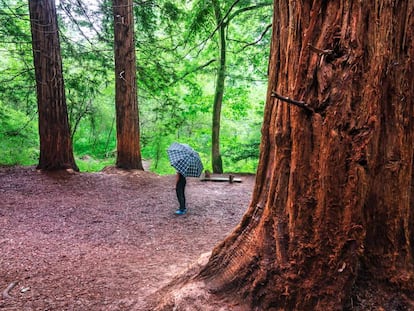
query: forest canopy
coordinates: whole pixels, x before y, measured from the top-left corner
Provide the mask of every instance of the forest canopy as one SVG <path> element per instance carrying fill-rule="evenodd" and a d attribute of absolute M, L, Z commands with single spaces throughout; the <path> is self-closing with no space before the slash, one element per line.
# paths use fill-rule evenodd
<path fill-rule="evenodd" d="M 213 102 L 216 90 L 216 78 L 219 65 L 219 47 L 218 24 L 225 28 L 226 52 L 225 79 L 220 128 L 220 146 L 224 170 L 235 172 L 252 172 L 256 171 L 266 88 L 271 16 L 270 1 L 222 1 L 219 5 L 222 18 L 217 22 L 209 1 L 161 1 L 134 1 L 136 66 L 137 75 L 141 149 L 143 159 L 150 163 L 152 171 L 162 174 L 172 173 L 165 150 L 174 141 L 184 142 L 193 146 L 200 154 L 207 169 L 211 166 L 211 141 Z M 76 161 L 81 171 L 94 171 L 114 163 L 116 154 L 114 49 L 113 42 L 112 2 L 103 0 L 61 0 L 56 2 L 58 19 L 64 82 L 70 129 Z M 39 157 L 39 143 L 37 119 L 36 82 L 34 71 L 30 29 L 30 21 L 27 1 L 17 0 L 0 0 L 0 142 L 0 165 L 35 165 Z"/>

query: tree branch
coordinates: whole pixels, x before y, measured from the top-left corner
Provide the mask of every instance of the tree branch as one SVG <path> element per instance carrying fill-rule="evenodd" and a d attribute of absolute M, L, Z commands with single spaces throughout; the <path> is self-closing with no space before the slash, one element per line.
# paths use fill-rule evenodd
<path fill-rule="evenodd" d="M 88 43 L 92 46 L 94 46 L 94 45 L 90 40 L 88 36 L 83 32 L 82 28 L 75 17 L 72 14 L 69 8 L 65 5 L 61 5 L 62 10 L 64 11 L 69 18 L 76 26 L 78 30 L 82 36 L 84 38 L 85 38 Z"/>
<path fill-rule="evenodd" d="M 190 51 L 202 46 L 203 46 L 207 43 L 206 42 L 210 40 L 220 28 L 222 25 L 226 26 L 226 23 L 224 22 L 226 19 L 230 14 L 232 10 L 240 0 L 235 0 L 228 10 L 225 15 L 220 22 L 216 27 L 209 35 L 209 36 L 200 42 L 197 46 L 197 47 L 192 48 Z"/>
<path fill-rule="evenodd" d="M 245 12 L 257 9 L 264 7 L 273 5 L 273 2 L 267 2 L 269 3 L 264 2 L 266 3 L 260 3 L 253 6 L 243 8 L 236 11 L 232 14 L 228 16 L 228 18 L 226 22 L 227 23 L 237 16 L 238 15 Z"/>
<path fill-rule="evenodd" d="M 241 48 L 237 53 L 242 51 L 248 47 L 256 44 L 260 42 L 268 31 L 272 26 L 272 24 L 269 24 L 262 33 L 260 37 L 255 41 L 250 43 L 248 43 Z"/>
<path fill-rule="evenodd" d="M 273 5 L 273 2 L 266 3 L 266 2 L 262 3 L 252 6 L 240 9 L 236 11 L 232 14 L 231 13 L 234 8 L 240 1 L 241 0 L 235 0 L 227 11 L 223 18 L 221 20 L 216 27 L 209 35 L 208 37 L 203 40 L 195 47 L 191 49 L 190 50 L 190 51 L 205 45 L 207 41 L 209 41 L 219 29 L 222 25 L 227 26 L 227 25 L 233 18 L 242 13 L 248 11 L 256 9 L 267 6 Z M 255 42 L 249 45 L 253 45 L 259 42 L 263 37 L 267 31 L 270 26 L 268 26 L 263 34 L 259 40 Z M 202 49 L 202 47 L 199 52 L 199 54 Z M 249 46 L 248 44 L 246 47 Z M 243 50 L 244 48 L 240 49 Z"/>
<path fill-rule="evenodd" d="M 199 66 L 194 69 L 187 72 L 177 79 L 171 83 L 171 85 L 174 84 L 183 79 L 190 74 L 203 69 L 208 66 L 212 63 L 216 61 L 216 59 L 215 58 L 210 60 L 204 64 Z"/>
<path fill-rule="evenodd" d="M 311 114 L 315 113 L 314 109 L 306 104 L 305 102 L 301 101 L 294 100 L 287 97 L 282 96 L 278 94 L 274 91 L 271 92 L 271 97 L 274 97 L 280 100 L 296 106 L 304 109 L 308 112 L 313 113 Z"/>
<path fill-rule="evenodd" d="M 82 10 L 83 13 L 86 17 L 88 21 L 90 26 L 91 26 L 95 33 L 98 37 L 98 39 L 102 41 L 107 42 L 103 36 L 101 35 L 99 30 L 95 27 L 94 23 L 91 19 L 90 15 L 87 12 L 85 8 L 83 3 L 79 0 L 77 0 L 78 5 L 79 5 Z"/>
<path fill-rule="evenodd" d="M 0 83 L 7 83 L 13 81 L 14 81 L 14 79 L 25 74 L 25 73 L 34 71 L 34 68 L 28 68 L 24 70 L 23 70 L 16 74 L 12 76 L 11 77 L 10 75 L 5 78 L 6 79 L 0 80 Z"/>

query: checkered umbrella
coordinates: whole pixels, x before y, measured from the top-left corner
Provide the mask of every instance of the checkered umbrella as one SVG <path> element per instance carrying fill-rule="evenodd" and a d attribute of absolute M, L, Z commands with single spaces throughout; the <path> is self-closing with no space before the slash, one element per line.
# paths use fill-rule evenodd
<path fill-rule="evenodd" d="M 203 165 L 199 156 L 199 154 L 186 144 L 177 143 L 171 144 L 167 151 L 170 163 L 179 173 L 186 177 L 199 177 L 203 169 Z"/>

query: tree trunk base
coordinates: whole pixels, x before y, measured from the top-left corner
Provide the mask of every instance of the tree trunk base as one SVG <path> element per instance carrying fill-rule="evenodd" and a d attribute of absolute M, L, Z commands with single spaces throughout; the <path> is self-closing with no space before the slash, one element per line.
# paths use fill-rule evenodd
<path fill-rule="evenodd" d="M 174 278 L 169 284 L 147 299 L 146 311 L 195 311 L 199 310 L 206 311 L 254 311 L 265 310 L 243 299 L 243 289 L 235 289 L 231 292 L 218 292 L 211 287 L 215 279 L 207 280 L 200 279 L 200 272 L 207 263 L 211 253 L 205 253 L 190 268 Z M 389 284 L 382 284 L 375 280 L 367 279 L 360 274 L 351 291 L 351 295 L 344 300 L 342 306 L 338 306 L 338 310 L 349 311 L 364 311 L 368 310 L 391 311 L 397 310 L 406 311 L 414 310 L 414 292 L 405 292 Z M 264 309 L 268 311 L 299 311 L 301 308 L 277 306 Z"/>

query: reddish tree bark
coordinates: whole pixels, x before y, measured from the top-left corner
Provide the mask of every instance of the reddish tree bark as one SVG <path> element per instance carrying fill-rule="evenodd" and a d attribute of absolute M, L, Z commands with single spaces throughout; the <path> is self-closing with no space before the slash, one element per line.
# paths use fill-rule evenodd
<path fill-rule="evenodd" d="M 385 0 L 291 1 L 275 0 L 273 31 L 269 69 L 269 84 L 262 135 L 261 150 L 256 183 L 251 204 L 240 224 L 230 236 L 217 246 L 200 275 L 217 292 L 235 295 L 261 310 L 343 310 L 351 302 L 352 288 L 367 281 L 373 289 L 383 287 L 389 290 L 398 290 L 403 297 L 414 297 L 414 210 L 413 206 L 414 86 L 412 79 L 414 72 L 414 5 L 412 1 Z"/>
<path fill-rule="evenodd" d="M 73 169 L 78 171 L 74 158 L 68 118 L 62 71 L 62 64 L 58 31 L 55 2 L 54 0 L 30 0 L 29 4 L 34 62 L 36 80 L 39 122 L 40 154 L 38 169 L 48 170 L 67 169 Z"/>
<path fill-rule="evenodd" d="M 134 37 L 133 0 L 113 0 L 114 29 L 114 36 L 116 87 L 116 115 L 117 137 L 117 155 L 116 166 L 120 168 L 131 169 L 138 169 L 143 170 L 140 147 L 140 138 L 138 108 L 136 74 L 136 59 Z"/>

